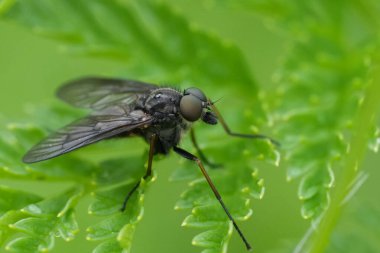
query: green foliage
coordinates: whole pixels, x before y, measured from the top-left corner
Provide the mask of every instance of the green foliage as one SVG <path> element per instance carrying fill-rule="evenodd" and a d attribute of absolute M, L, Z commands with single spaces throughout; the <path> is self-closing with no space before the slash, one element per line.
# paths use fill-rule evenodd
<path fill-rule="evenodd" d="M 180 169 L 176 170 L 171 179 L 174 180 L 186 180 L 193 179 L 190 183 L 188 189 L 181 195 L 181 199 L 177 202 L 175 207 L 177 210 L 188 209 L 192 209 L 191 215 L 187 216 L 182 224 L 183 226 L 190 227 L 207 229 L 207 231 L 200 234 L 193 239 L 193 245 L 204 247 L 210 249 L 203 252 L 227 252 L 226 244 L 230 237 L 233 230 L 232 224 L 226 219 L 224 211 L 220 207 L 219 203 L 209 188 L 206 181 L 203 177 L 199 178 L 200 172 L 194 170 L 193 164 L 183 164 Z M 235 150 L 224 150 L 223 169 L 209 170 L 210 175 L 221 194 L 233 217 L 238 220 L 247 220 L 252 214 L 250 199 L 255 198 L 259 199 L 263 197 L 264 191 L 263 184 L 263 180 L 258 177 L 258 171 L 254 166 L 254 158 L 255 151 L 250 152 L 249 149 L 255 150 L 254 145 L 248 142 L 242 143 L 234 142 Z M 214 147 L 210 147 L 206 149 L 208 154 L 213 154 L 220 151 L 215 150 L 228 144 L 219 144 Z M 236 160 L 234 158 L 240 155 L 241 159 Z M 248 150 L 243 154 L 241 154 L 241 150 Z"/>
<path fill-rule="evenodd" d="M 143 194 L 133 195 L 128 203 L 125 213 L 120 213 L 120 200 L 125 197 L 125 193 L 134 186 L 135 182 L 131 182 L 133 183 L 121 186 L 112 189 L 97 193 L 95 202 L 90 207 L 89 213 L 99 216 L 108 217 L 98 223 L 92 226 L 87 229 L 88 234 L 87 239 L 91 241 L 102 241 L 93 251 L 98 253 L 105 252 L 123 252 L 123 249 L 129 251 L 131 247 L 134 232 L 137 222 L 142 218 L 143 208 L 142 206 L 143 202 Z M 141 186 L 140 190 L 144 190 L 144 186 Z"/>
<path fill-rule="evenodd" d="M 1 187 L 0 218 L 1 233 L 0 243 L 5 244 L 8 251 L 15 252 L 32 252 L 49 251 L 54 245 L 55 238 L 59 237 L 67 241 L 73 240 L 79 229 L 75 215 L 75 209 L 79 201 L 84 195 L 95 192 L 95 199 L 88 209 L 91 214 L 103 217 L 102 221 L 88 228 L 88 239 L 101 242 L 94 252 L 120 252 L 124 249 L 129 249 L 135 225 L 142 217 L 142 210 L 143 195 L 139 193 L 133 195 L 125 212 L 121 213 L 120 208 L 125 195 L 142 175 L 144 166 L 143 158 L 134 157 L 128 158 L 109 158 L 99 163 L 69 155 L 65 158 L 48 161 L 39 164 L 25 165 L 20 161 L 20 157 L 29 147 L 43 136 L 43 131 L 38 127 L 21 124 L 11 124 L 1 139 L 1 147 L 4 152 L 1 153 L 1 178 L 5 178 L 21 180 L 31 179 L 47 181 L 71 181 L 76 183 L 74 187 L 56 196 L 47 196 L 43 197 L 6 187 Z M 66 112 L 61 108 L 52 111 L 49 118 L 58 120 L 57 115 L 63 119 Z M 129 163 L 129 170 L 125 173 L 124 166 Z M 139 190 L 143 191 L 145 187 L 144 182 Z M 115 250 L 110 251 L 111 245 Z M 57 110 L 62 114 L 56 114 Z"/>
<path fill-rule="evenodd" d="M 358 172 L 358 165 L 362 160 L 369 141 L 371 149 L 377 151 L 378 141 L 378 131 L 375 127 L 379 104 L 376 94 L 380 94 L 378 73 L 379 59 L 379 39 L 378 26 L 380 22 L 377 14 L 380 8 L 378 1 L 321 1 L 317 4 L 300 1 L 280 2 L 281 1 L 249 1 L 246 5 L 277 23 L 279 28 L 289 36 L 287 51 L 283 58 L 283 62 L 274 75 L 278 87 L 275 99 L 272 103 L 275 127 L 284 147 L 287 167 L 287 176 L 289 180 L 301 177 L 298 194 L 303 203 L 301 212 L 303 217 L 314 219 L 317 223 L 322 219 L 318 234 L 302 251 L 323 252 L 327 245 L 329 238 L 341 212 L 341 203 L 345 198 Z M 330 191 L 334 185 L 336 191 Z"/>
<path fill-rule="evenodd" d="M 28 194 L 28 201 L 23 203 L 19 196 L 26 193 L 20 193 L 17 199 L 13 200 L 18 203 L 13 206 L 1 217 L 0 221 L 4 229 L 2 229 L 3 234 L 1 239 L 2 243 L 7 242 L 6 249 L 12 252 L 37 252 L 50 250 L 53 246 L 56 235 L 67 241 L 72 240 L 78 231 L 78 226 L 75 219 L 74 208 L 78 199 L 83 193 L 83 189 L 77 188 L 73 188 L 59 195 L 48 199 L 40 200 L 40 197 Z M 18 210 L 17 206 L 25 206 Z"/>
<path fill-rule="evenodd" d="M 323 252 L 342 211 L 342 205 L 360 169 L 360 163 L 368 146 L 377 152 L 379 143 L 379 131 L 375 121 L 379 104 L 375 94 L 380 94 L 379 75 L 375 69 L 379 64 L 378 14 L 380 7 L 377 1 L 322 1 L 318 2 L 292 1 L 222 1 L 228 6 L 247 7 L 274 26 L 282 35 L 287 48 L 278 67 L 274 72 L 275 91 L 259 91 L 238 48 L 189 25 L 188 21 L 165 4 L 153 1 L 65 0 L 16 1 L 4 0 L 0 4 L 0 15 L 3 20 L 20 24 L 40 35 L 54 39 L 63 45 L 69 53 L 117 60 L 129 68 L 122 73 L 128 77 L 158 81 L 167 80 L 185 85 L 196 85 L 216 98 L 223 94 L 233 94 L 243 101 L 241 107 L 249 108 L 238 115 L 232 107 L 220 105 L 227 119 L 235 121 L 234 129 L 246 130 L 249 125 L 253 133 L 269 119 L 275 130 L 285 156 L 288 180 L 300 179 L 298 194 L 303 203 L 301 211 L 302 216 L 313 220 L 320 232 L 309 240 L 304 251 Z M 133 150 L 134 144 L 100 143 L 94 147 L 35 165 L 25 165 L 20 162 L 20 156 L 45 135 L 45 129 L 55 129 L 83 114 L 64 108 L 52 106 L 34 118 L 35 125 L 21 123 L 8 125 L 8 129 L 0 131 L 0 177 L 4 179 L 58 181 L 72 182 L 73 186 L 59 194 L 43 196 L 18 190 L 12 187 L 0 187 L 0 242 L 7 250 L 15 252 L 34 252 L 51 250 L 56 236 L 71 241 L 79 228 L 75 217 L 75 207 L 82 197 L 93 192 L 95 199 L 88 212 L 101 220 L 87 229 L 87 240 L 100 242 L 93 252 L 130 252 L 135 227 L 142 218 L 144 191 L 150 182 L 144 182 L 128 204 L 126 212 L 120 214 L 119 209 L 125 194 L 141 178 L 146 157 L 132 152 L 127 157 L 117 149 L 123 144 Z M 234 217 L 240 222 L 252 216 L 251 199 L 262 199 L 264 192 L 263 180 L 258 176 L 260 160 L 278 165 L 280 155 L 268 141 L 228 140 L 220 137 L 221 132 L 204 129 L 200 134 L 204 151 L 212 160 L 224 165 L 223 169 L 209 170 L 210 175 Z M 195 164 L 182 160 L 170 179 L 190 181 L 189 186 L 176 204 L 176 209 L 192 210 L 185 219 L 182 226 L 199 228 L 203 231 L 193 239 L 193 244 L 204 248 L 203 252 L 226 252 L 233 228 Z M 341 249 L 351 235 L 334 234 L 332 249 Z M 94 153 L 99 154 L 104 147 L 111 152 L 94 159 Z M 267 118 L 265 110 L 269 110 L 273 113 Z"/>
<path fill-rule="evenodd" d="M 266 119 L 257 94 L 257 88 L 238 49 L 234 46 L 223 43 L 217 38 L 188 25 L 187 21 L 164 4 L 147 1 L 124 2 L 120 1 L 49 1 L 16 1 L 7 5 L 7 11 L 3 11 L 3 19 L 23 25 L 41 35 L 61 41 L 70 53 L 113 59 L 127 64 L 129 78 L 134 76 L 145 77 L 156 80 L 169 80 L 173 82 L 209 84 L 202 87 L 206 92 L 211 91 L 213 87 L 228 87 L 231 93 L 247 98 L 243 105 L 250 109 L 243 115 L 237 114 L 235 119 L 243 124 L 262 124 Z M 63 209 L 73 215 L 77 199 L 91 192 L 95 192 L 95 200 L 88 209 L 90 213 L 103 218 L 99 223 L 88 228 L 88 239 L 101 242 L 94 252 L 116 252 L 129 251 L 136 224 L 142 217 L 143 192 L 145 185 L 131 200 L 125 213 L 119 212 L 123 197 L 142 174 L 144 158 L 134 153 L 127 159 L 105 157 L 94 161 L 85 152 L 79 152 L 34 165 L 25 165 L 20 162 L 20 156 L 44 135 L 44 128 L 58 127 L 56 122 L 68 122 L 67 118 L 74 118 L 73 114 L 62 109 L 56 109 L 51 112 L 40 113 L 36 120 L 39 126 L 31 126 L 21 123 L 10 127 L 2 140 L 1 166 L 3 178 L 75 181 L 75 188 L 83 191 L 73 199 L 63 199 L 68 193 L 55 197 L 47 196 L 40 202 L 36 201 L 20 210 L 29 210 L 35 207 L 50 218 L 34 217 L 35 213 L 26 215 L 15 206 L 8 212 L 16 212 L 20 217 L 7 224 L 12 224 L 8 230 L 22 232 L 9 241 L 4 241 L 8 250 L 20 250 L 28 245 L 35 251 L 51 249 L 57 232 L 62 230 L 62 226 L 67 226 L 67 232 L 57 236 L 70 239 L 75 235 L 76 223 L 73 216 L 61 218 L 61 205 L 65 204 L 70 207 Z M 209 146 L 205 147 L 205 151 L 214 159 L 224 163 L 226 169 L 209 172 L 237 220 L 246 220 L 251 214 L 249 198 L 262 198 L 263 192 L 263 182 L 258 176 L 258 169 L 253 165 L 255 160 L 270 160 L 278 164 L 279 154 L 274 151 L 273 145 L 265 141 L 236 140 L 229 143 L 218 139 L 219 134 L 214 131 L 208 133 Z M 197 165 L 185 162 L 173 178 L 178 180 L 178 175 L 195 180 L 177 204 L 178 208 L 194 209 L 183 223 L 188 226 L 201 228 L 206 231 L 195 237 L 192 243 L 206 248 L 205 252 L 217 252 L 226 251 L 228 242 L 232 232 L 231 225 L 200 173 L 193 174 Z M 37 223 L 47 225 L 42 232 L 28 233 L 22 228 L 28 226 L 32 227 Z M 50 125 L 45 119 L 57 118 L 61 119 Z M 242 87 L 250 87 L 249 94 L 243 91 Z M 221 153 L 220 144 L 226 149 L 226 154 Z M 237 163 L 230 162 L 237 157 L 241 157 Z M 97 152 L 96 147 L 90 152 Z M 128 170 L 123 169 L 128 163 Z M 252 125 L 252 129 L 258 128 Z"/>
<path fill-rule="evenodd" d="M 303 201 L 302 214 L 305 218 L 317 218 L 328 206 L 330 189 L 334 184 L 334 176 L 333 167 L 341 167 L 340 163 L 347 149 L 352 136 L 353 128 L 353 121 L 364 98 L 368 82 L 373 77 L 367 72 L 377 64 L 375 53 L 378 48 L 378 34 L 373 30 L 379 22 L 378 18 L 374 19 L 375 13 L 380 7 L 376 1 L 368 1 L 364 2 L 356 1 L 322 1 L 318 4 L 314 3 L 307 4 L 302 1 L 258 1 L 252 0 L 242 4 L 260 14 L 265 18 L 275 22 L 287 38 L 287 51 L 282 57 L 282 62 L 274 74 L 274 79 L 278 87 L 272 103 L 274 124 L 286 152 L 285 159 L 287 163 L 287 180 L 303 177 L 299 189 L 299 198 Z M 352 15 L 354 19 L 348 19 L 347 15 Z M 379 134 L 373 128 L 371 132 Z"/>

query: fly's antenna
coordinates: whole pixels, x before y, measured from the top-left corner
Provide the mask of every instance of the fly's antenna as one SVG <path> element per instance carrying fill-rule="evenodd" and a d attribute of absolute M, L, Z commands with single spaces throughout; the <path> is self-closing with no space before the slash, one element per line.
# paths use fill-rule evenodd
<path fill-rule="evenodd" d="M 210 104 L 213 105 L 220 101 L 220 100 L 224 98 L 222 97 L 220 97 L 220 98 L 214 101 L 211 101 L 210 99 Z"/>

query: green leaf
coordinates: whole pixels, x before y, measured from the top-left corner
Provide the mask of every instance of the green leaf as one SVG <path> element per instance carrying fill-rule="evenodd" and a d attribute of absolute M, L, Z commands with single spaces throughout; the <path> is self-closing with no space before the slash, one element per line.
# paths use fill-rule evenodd
<path fill-rule="evenodd" d="M 93 253 L 116 253 L 123 252 L 123 249 L 120 244 L 116 241 L 112 239 L 108 240 L 110 241 L 106 241 L 98 245 L 93 251 Z"/>
<path fill-rule="evenodd" d="M 60 235 L 65 240 L 71 240 L 78 231 L 78 226 L 74 217 L 73 208 L 78 198 L 82 195 L 82 191 L 79 189 L 72 189 L 61 195 L 32 204 L 23 209 L 21 212 L 27 216 L 19 216 L 18 220 L 16 215 L 12 215 L 17 219 L 12 219 L 13 222 L 8 221 L 9 227 L 13 230 L 18 232 L 18 236 L 9 241 L 6 247 L 9 251 L 24 252 L 28 247 L 30 252 L 45 252 L 51 250 L 54 245 L 54 239 L 56 235 Z"/>
<path fill-rule="evenodd" d="M 38 34 L 59 41 L 69 53 L 105 58 L 121 61 L 124 70 L 123 74 L 130 78 L 137 77 L 159 83 L 166 80 L 188 86 L 196 85 L 201 88 L 213 99 L 228 94 L 220 109 L 228 122 L 233 122 L 232 129 L 248 133 L 257 133 L 259 128 L 266 122 L 266 113 L 262 106 L 262 98 L 258 96 L 258 88 L 240 51 L 237 47 L 190 25 L 188 21 L 164 3 L 155 1 L 111 1 L 107 0 L 93 1 L 76 0 L 42 1 L 16 1 L 12 7 L 0 12 L 2 20 L 18 23 Z M 89 212 L 104 218 L 100 223 L 89 228 L 89 238 L 95 240 L 103 240 L 94 252 L 129 250 L 134 229 L 142 213 L 142 199 L 140 191 L 132 200 L 136 202 L 129 218 L 117 212 L 120 205 L 121 193 L 128 192 L 124 185 L 129 187 L 143 167 L 137 160 L 140 156 L 133 154 L 125 160 L 103 162 L 109 159 L 102 157 L 94 162 L 90 162 L 96 155 L 87 155 L 103 145 L 101 144 L 40 164 L 26 166 L 17 161 L 24 152 L 45 134 L 39 126 L 26 129 L 25 125 L 15 127 L 20 136 L 11 143 L 6 141 L 4 146 L 15 153 L 4 155 L 4 176 L 11 178 L 41 178 L 49 180 L 70 180 L 85 188 L 84 193 L 96 191 L 96 200 L 90 207 Z M 214 128 L 203 132 L 200 136 L 209 144 L 205 145 L 205 150 L 213 160 L 224 164 L 226 169 L 210 172 L 233 215 L 238 219 L 245 219 L 250 215 L 249 198 L 263 198 L 263 180 L 258 177 L 258 162 L 264 161 L 278 164 L 280 156 L 273 145 L 263 140 L 240 140 L 228 141 L 219 137 L 223 132 Z M 203 183 L 198 186 L 190 186 L 188 198 L 182 199 L 184 207 L 197 209 L 195 216 L 200 227 L 210 222 L 209 213 L 201 211 L 208 202 L 212 203 L 210 211 L 220 214 L 220 220 L 200 238 L 198 244 L 207 247 L 206 252 L 215 252 L 221 249 L 226 250 L 231 233 L 230 225 L 226 226 L 228 220 L 207 185 Z M 66 215 L 73 209 L 80 194 L 74 191 L 64 194 L 59 198 L 23 209 L 30 215 L 43 218 L 59 214 Z M 45 120 L 55 118 L 43 113 L 36 113 L 36 122 L 41 121 L 41 127 L 56 129 L 63 123 L 48 125 Z M 200 178 L 199 171 L 194 174 L 179 171 L 174 178 L 189 179 L 193 180 Z M 77 227 L 74 221 L 65 224 L 69 230 L 63 233 L 70 238 L 70 229 Z M 66 114 L 64 109 L 56 115 L 74 117 L 72 113 Z M 236 113 L 236 109 L 228 105 L 233 102 L 241 113 Z M 134 145 L 130 145 L 128 150 L 135 150 Z M 197 171 L 196 165 L 192 164 L 193 171 Z M 18 145 L 19 139 L 26 142 Z M 99 152 L 104 150 L 113 151 L 107 147 Z M 116 158 L 122 157 L 117 153 Z"/>
<path fill-rule="evenodd" d="M 57 217 L 61 217 L 65 215 L 70 209 L 74 207 L 79 199 L 83 194 L 83 188 L 80 187 L 71 189 L 64 193 L 56 197 L 44 200 L 36 204 L 32 204 L 23 209 L 22 211 L 30 215 L 36 216 L 47 217 L 53 216 Z"/>
<path fill-rule="evenodd" d="M 313 226 L 318 231 L 310 244 L 304 243 L 310 239 L 307 233 L 300 243 L 308 246 L 295 248 L 295 252 L 324 252 L 329 242 L 329 237 L 338 221 L 343 208 L 342 203 L 349 193 L 357 174 L 361 172 L 360 163 L 368 146 L 377 153 L 379 141 L 376 119 L 378 115 L 379 101 L 375 94 L 379 94 L 379 32 L 380 20 L 378 14 L 380 6 L 378 1 L 320 1 L 316 2 L 304 1 L 253 0 L 241 2 L 228 0 L 221 3 L 232 6 L 247 9 L 260 14 L 264 20 L 279 31 L 286 44 L 286 51 L 281 57 L 282 62 L 273 75 L 277 89 L 273 97 L 268 96 L 272 103 L 274 125 L 282 145 L 287 163 L 287 176 L 289 180 L 301 177 L 298 194 L 303 203 L 301 212 L 303 217 L 313 219 Z M 371 252 L 368 247 L 347 247 L 362 252 Z M 346 252 L 346 250 L 336 249 L 332 252 Z"/>
<path fill-rule="evenodd" d="M 30 217 L 30 218 L 23 219 L 17 222 L 12 225 L 12 228 L 33 236 L 42 236 L 49 233 L 52 229 L 54 226 L 54 224 L 50 224 L 50 220 L 39 219 L 41 218 Z"/>
<path fill-rule="evenodd" d="M 286 34 L 288 49 L 282 57 L 284 62 L 275 72 L 274 77 L 278 87 L 272 104 L 274 124 L 285 153 L 288 167 L 287 176 L 289 180 L 302 177 L 298 193 L 303 202 L 302 215 L 306 218 L 316 219 L 329 207 L 329 195 L 335 179 L 334 174 L 341 168 L 352 133 L 357 130 L 352 129 L 353 119 L 360 107 L 369 78 L 368 69 L 374 66 L 366 60 L 373 54 L 375 46 L 378 41 L 374 33 L 363 32 L 358 37 L 356 31 L 370 30 L 374 27 L 367 27 L 373 11 L 380 7 L 374 0 L 363 3 L 352 1 L 323 1 L 317 5 L 298 1 L 289 2 L 269 1 L 252 1 L 244 4 L 251 7 L 253 11 L 261 13 L 263 17 L 272 19 Z M 344 19 L 345 15 L 351 11 L 355 13 L 355 21 Z M 371 146 L 376 147 L 376 138 Z M 362 13 L 364 9 L 371 13 Z M 356 21 L 356 26 L 351 24 Z"/>
<path fill-rule="evenodd" d="M 278 87 L 272 105 L 274 112 L 274 124 L 285 148 L 288 171 L 288 179 L 302 177 L 298 193 L 303 202 L 302 215 L 306 218 L 315 219 L 318 232 L 312 239 L 308 238 L 302 240 L 306 246 L 295 251 L 322 252 L 327 247 L 331 233 L 338 221 L 343 208 L 342 204 L 357 174 L 360 170 L 359 165 L 367 147 L 377 151 L 376 117 L 379 105 L 378 100 L 374 94 L 379 94 L 378 83 L 379 48 L 378 29 L 380 22 L 377 13 L 380 8 L 379 1 L 322 1 L 318 3 L 296 1 L 288 2 L 252 0 L 245 4 L 275 22 L 288 39 L 287 51 L 283 58 L 283 63 L 275 73 L 274 77 Z M 332 186 L 336 188 L 330 196 Z"/>
<path fill-rule="evenodd" d="M 245 107 L 249 109 L 249 117 L 238 114 L 235 115 L 243 123 L 243 119 L 248 119 L 245 123 L 254 124 L 262 124 L 265 117 L 258 94 L 256 85 L 239 50 L 231 44 L 223 43 L 217 38 L 192 27 L 179 15 L 173 12 L 167 5 L 153 1 L 124 2 L 120 1 L 99 1 L 90 4 L 83 0 L 58 1 L 53 4 L 47 0 L 41 1 L 17 1 L 13 8 L 3 15 L 4 20 L 11 20 L 29 27 L 39 34 L 54 38 L 66 44 L 70 51 L 87 55 L 120 60 L 128 66 L 130 76 L 146 76 L 158 81 L 167 80 L 188 85 L 196 83 L 208 94 L 217 97 L 223 93 L 216 93 L 218 87 L 224 87 L 232 92 L 222 94 L 235 94 L 245 98 Z M 154 22 L 154 27 L 148 22 L 145 17 Z M 249 93 L 243 92 L 249 87 Z"/>
<path fill-rule="evenodd" d="M 74 239 L 75 235 L 79 231 L 79 227 L 75 217 L 74 209 L 70 209 L 62 216 L 57 225 L 57 229 L 59 233 L 59 237 L 60 237 L 66 241 L 70 241 Z"/>
<path fill-rule="evenodd" d="M 144 155 L 145 156 L 133 156 L 126 158 L 106 159 L 108 160 L 103 161 L 98 165 L 99 169 L 97 172 L 96 184 L 100 186 L 105 187 L 115 185 L 122 183 L 126 183 L 125 178 L 126 171 L 124 170 L 127 168 L 128 177 L 128 181 L 136 182 L 138 180 L 143 176 L 144 172 L 144 164 L 148 157 Z"/>
<path fill-rule="evenodd" d="M 13 231 L 10 227 L 10 224 L 12 224 L 18 221 L 27 217 L 27 215 L 26 215 L 20 211 L 15 211 L 11 210 L 13 211 L 9 211 L 0 217 L 0 244 L 4 244 L 7 240 L 9 238 L 13 235 Z"/>
<path fill-rule="evenodd" d="M 34 145 L 44 137 L 44 132 L 40 127 L 22 124 L 20 123 L 8 124 L 8 131 L 2 135 L 0 135 L 0 145 L 1 149 L 0 156 L 0 175 L 4 178 L 24 178 L 47 179 L 54 179 L 58 178 L 63 179 L 74 179 L 89 183 L 91 183 L 91 179 L 94 167 L 92 164 L 81 159 L 74 158 L 72 159 L 67 159 L 57 158 L 60 162 L 54 161 L 47 161 L 42 163 L 25 165 L 21 160 L 22 155 L 26 153 L 26 150 Z M 50 111 L 50 117 L 55 117 L 57 116 Z"/>
<path fill-rule="evenodd" d="M 380 141 L 380 129 L 377 127 L 373 127 L 376 129 L 372 129 L 371 133 L 372 132 L 373 133 L 370 139 L 369 146 L 370 149 L 374 151 L 373 152 L 377 153 L 379 151 Z"/>
<path fill-rule="evenodd" d="M 136 182 L 125 185 L 123 185 L 111 190 L 101 192 L 96 194 L 96 200 L 90 207 L 89 213 L 96 215 L 107 216 L 106 218 L 99 223 L 92 226 L 87 229 L 87 239 L 91 241 L 102 241 L 94 250 L 93 252 L 129 252 L 132 244 L 133 235 L 137 224 L 142 218 L 143 212 L 143 194 L 139 193 L 139 191 L 143 191 L 145 187 L 145 181 L 142 180 L 138 191 L 131 196 L 127 204 L 126 210 L 123 212 L 120 211 L 122 201 L 124 200 L 125 196 L 132 188 Z"/>
<path fill-rule="evenodd" d="M 34 252 L 38 252 L 38 248 L 40 244 L 39 245 L 40 242 L 31 237 L 20 237 L 12 241 L 6 246 L 6 250 L 12 252 L 23 253 Z"/>
<path fill-rule="evenodd" d="M 214 230 L 209 230 L 200 234 L 195 237 L 194 236 L 193 242 L 192 240 L 193 245 L 203 247 L 208 249 L 203 251 L 201 252 L 203 253 L 207 253 L 226 252 L 226 246 L 225 248 L 226 242 L 226 241 L 230 240 L 227 238 L 230 237 L 232 233 L 233 227 L 231 223 L 227 222 L 223 223 L 225 224 L 221 224 L 213 229 Z"/>
<path fill-rule="evenodd" d="M 31 127 L 20 124 L 12 124 L 10 128 L 12 135 L 4 135 L 4 144 L 9 153 L 4 155 L 4 162 L 8 163 L 9 169 L 18 167 L 25 172 L 23 176 L 8 173 L 3 175 L 12 178 L 25 178 L 32 177 L 52 180 L 57 178 L 66 179 L 74 178 L 85 183 L 90 187 L 100 187 L 97 201 L 90 207 L 90 211 L 98 215 L 104 215 L 120 213 L 121 204 L 126 194 L 134 183 L 142 176 L 144 166 L 142 157 L 121 158 L 110 160 L 106 160 L 98 165 L 91 164 L 82 159 L 73 158 L 69 159 L 57 159 L 30 166 L 26 166 L 12 157 L 8 158 L 7 155 L 11 154 L 15 156 L 24 152 L 26 146 L 30 146 L 29 142 L 33 143 L 43 136 L 43 131 L 38 127 Z M 29 252 L 48 251 L 54 246 L 54 237 L 58 236 L 67 241 L 73 240 L 79 229 L 73 211 L 78 201 L 83 195 L 83 186 L 78 186 L 56 197 L 43 200 L 37 196 L 4 187 L 0 188 L 3 197 L 0 205 L 2 212 L 22 208 L 23 215 L 20 219 L 3 220 L 4 228 L 0 238 L 0 242 L 4 241 L 17 231 L 22 234 L 7 242 L 7 250 L 21 251 L 28 247 L 31 248 Z M 128 235 L 132 228 L 128 229 L 124 226 L 127 220 L 121 220 L 120 227 L 120 235 L 117 242 L 129 248 L 132 235 Z M 139 214 L 123 217 L 135 217 L 134 223 L 141 218 L 139 209 L 142 204 L 131 203 Z M 9 152 L 14 147 L 22 151 Z M 132 214 L 134 209 L 128 208 L 127 213 Z M 129 184 L 126 185 L 125 177 L 129 178 Z M 112 235 L 111 231 L 105 231 L 108 233 Z M 124 171 L 127 166 L 129 171 Z M 12 169 L 6 172 L 13 172 Z M 50 114 L 46 110 L 46 115 Z"/>
<path fill-rule="evenodd" d="M 136 228 L 135 224 L 126 224 L 120 231 L 117 238 L 119 242 L 123 249 L 127 249 L 129 251 L 131 247 L 134 233 Z"/>
<path fill-rule="evenodd" d="M 26 218 L 19 221 L 11 225 L 11 228 L 18 231 L 26 234 L 31 236 L 18 238 L 10 242 L 7 246 L 8 248 L 21 249 L 25 247 L 29 244 L 29 245 L 33 245 L 32 248 L 35 247 L 35 251 L 47 251 L 51 250 L 54 244 L 54 236 L 51 232 L 54 230 L 55 224 L 49 219 L 45 219 L 30 217 L 31 218 Z"/>
<path fill-rule="evenodd" d="M 227 216 L 220 204 L 216 199 L 203 177 L 190 182 L 190 188 L 181 195 L 181 199 L 176 204 L 176 209 L 192 209 L 192 214 L 186 217 L 182 225 L 188 227 L 193 227 L 207 230 L 194 238 L 193 244 L 207 249 L 202 252 L 226 252 L 228 243 L 232 233 L 232 225 L 229 221 Z M 209 170 L 210 176 L 214 182 L 232 216 L 238 221 L 245 220 L 251 216 L 252 212 L 250 208 L 250 198 L 261 198 L 264 192 L 262 180 L 258 178 L 257 170 L 246 166 L 244 158 L 237 161 L 233 161 L 225 164 L 225 168 L 217 170 Z M 192 163 L 194 171 L 196 169 L 196 165 Z"/>
<path fill-rule="evenodd" d="M 38 202 L 42 198 L 34 194 L 21 191 L 10 188 L 4 186 L 0 186 L 0 217 L 5 213 L 8 211 L 13 210 L 17 210 L 22 208 L 32 203 Z"/>

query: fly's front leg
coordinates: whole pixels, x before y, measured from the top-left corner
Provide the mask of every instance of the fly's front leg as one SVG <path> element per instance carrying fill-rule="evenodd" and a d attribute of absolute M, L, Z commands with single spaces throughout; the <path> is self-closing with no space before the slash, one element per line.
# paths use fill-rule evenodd
<path fill-rule="evenodd" d="M 195 133 L 195 132 L 192 127 L 190 130 L 190 134 L 191 140 L 200 158 L 204 163 L 205 164 L 211 168 L 219 168 L 223 166 L 220 164 L 213 163 L 208 160 L 200 148 L 196 140 Z"/>
<path fill-rule="evenodd" d="M 141 179 L 147 180 L 145 179 L 149 178 L 152 174 L 152 164 L 154 153 L 154 147 L 156 143 L 157 139 L 157 135 L 155 134 L 153 134 L 150 139 L 150 147 L 149 151 L 148 164 L 147 169 L 145 174 L 134 186 L 129 192 L 125 198 L 122 206 L 120 210 L 123 212 L 124 210 L 125 212 L 126 206 L 128 201 L 132 195 L 138 188 L 141 182 Z"/>
<path fill-rule="evenodd" d="M 210 101 L 209 102 L 209 103 L 213 111 L 216 115 L 219 121 L 227 134 L 231 136 L 246 138 L 255 139 L 266 139 L 270 141 L 273 144 L 277 146 L 280 146 L 280 143 L 273 139 L 267 136 L 259 134 L 248 134 L 236 133 L 230 130 L 230 129 L 227 124 L 223 118 L 221 114 L 214 104 Z"/>

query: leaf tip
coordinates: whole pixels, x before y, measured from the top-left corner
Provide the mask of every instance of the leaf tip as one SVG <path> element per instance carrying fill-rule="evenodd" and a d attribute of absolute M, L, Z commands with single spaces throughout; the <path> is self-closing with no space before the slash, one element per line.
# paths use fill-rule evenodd
<path fill-rule="evenodd" d="M 241 218 L 241 220 L 245 221 L 249 219 L 252 215 L 253 213 L 252 209 L 249 209 L 246 215 Z"/>
<path fill-rule="evenodd" d="M 257 185 L 261 187 L 265 186 L 264 185 L 264 179 L 262 178 L 258 180 Z"/>
<path fill-rule="evenodd" d="M 280 166 L 281 157 L 281 153 L 276 150 L 274 150 L 275 159 L 274 164 L 277 168 L 278 167 Z"/>
<path fill-rule="evenodd" d="M 34 204 L 31 204 L 26 207 L 21 209 L 20 211 L 23 213 L 30 214 L 38 215 L 42 214 L 42 212 L 41 208 Z"/>
<path fill-rule="evenodd" d="M 250 191 L 250 189 L 247 185 L 245 188 L 244 186 L 241 190 L 242 193 L 249 193 Z"/>
<path fill-rule="evenodd" d="M 192 216 L 190 215 L 186 217 L 181 224 L 182 227 L 188 226 L 188 219 Z"/>
<path fill-rule="evenodd" d="M 70 237 L 62 238 L 67 242 L 69 242 L 73 240 L 74 239 L 73 235 L 72 237 Z M 78 232 L 79 232 L 79 231 L 78 230 Z"/>

